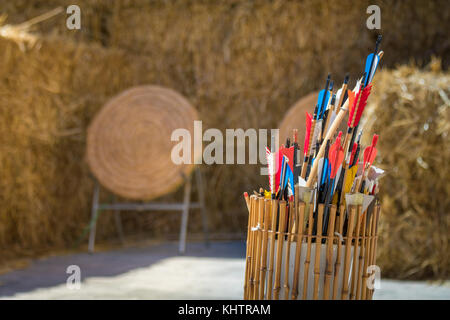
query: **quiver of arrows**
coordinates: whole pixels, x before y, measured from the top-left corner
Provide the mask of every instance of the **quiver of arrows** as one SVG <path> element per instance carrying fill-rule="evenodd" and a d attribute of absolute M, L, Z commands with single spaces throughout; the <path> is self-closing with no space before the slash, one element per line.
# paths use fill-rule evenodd
<path fill-rule="evenodd" d="M 329 207 L 329 222 L 326 233 L 316 232 L 323 229 L 325 206 L 320 203 L 315 216 L 313 206 L 307 203 L 272 199 L 266 199 L 261 196 L 252 195 L 249 199 L 249 212 L 244 289 L 244 300 L 296 300 L 315 299 L 369 300 L 373 297 L 375 273 L 378 222 L 380 214 L 380 205 L 375 202 L 363 212 L 361 206 L 349 206 L 347 216 L 345 216 L 344 206 L 338 209 L 334 204 Z"/>

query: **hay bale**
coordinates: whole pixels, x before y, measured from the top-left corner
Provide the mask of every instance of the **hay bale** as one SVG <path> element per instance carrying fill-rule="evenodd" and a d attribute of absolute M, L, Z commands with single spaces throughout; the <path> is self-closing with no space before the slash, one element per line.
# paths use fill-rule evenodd
<path fill-rule="evenodd" d="M 376 76 L 374 90 L 365 116 L 372 119 L 367 125 L 367 133 L 380 133 L 377 159 L 378 165 L 387 171 L 387 176 L 383 179 L 380 192 L 382 207 L 381 229 L 377 260 L 385 277 L 422 279 L 427 278 L 447 279 L 450 275 L 450 183 L 450 142 L 449 138 L 450 124 L 450 73 L 439 71 L 425 71 L 405 66 L 395 70 L 383 71 Z M 370 134 L 366 134 L 366 142 L 369 143 Z"/>
<path fill-rule="evenodd" d="M 97 45 L 78 44 L 60 39 L 40 39 L 38 44 L 24 52 L 13 41 L 0 39 L 0 59 L 2 67 L 0 71 L 0 103 L 2 111 L 0 118 L 0 201 L 1 205 L 0 224 L 0 260 L 19 254 L 26 255 L 69 246 L 81 235 L 89 218 L 93 184 L 84 158 L 85 150 L 86 129 L 93 116 L 109 98 L 124 89 L 133 85 L 135 59 L 125 56 L 120 50 L 103 48 Z M 109 217 L 105 216 L 99 229 L 100 239 L 114 233 L 113 221 L 109 222 Z"/>
<path fill-rule="evenodd" d="M 180 128 L 188 130 L 192 138 L 194 134 L 194 121 L 199 119 L 197 112 L 183 96 L 170 89 L 157 86 L 139 86 L 127 90 L 110 100 L 95 117 L 88 129 L 87 144 L 87 158 L 90 168 L 101 184 L 116 194 L 126 198 L 142 200 L 150 200 L 173 191 L 184 182 L 186 176 L 190 174 L 194 166 L 192 155 L 189 164 L 175 164 L 171 159 L 172 146 L 169 142 L 173 131 Z"/>

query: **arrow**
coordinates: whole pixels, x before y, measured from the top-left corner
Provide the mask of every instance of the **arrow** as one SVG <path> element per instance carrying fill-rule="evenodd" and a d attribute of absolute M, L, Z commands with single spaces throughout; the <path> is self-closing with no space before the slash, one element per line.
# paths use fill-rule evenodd
<path fill-rule="evenodd" d="M 310 135 L 311 131 L 312 120 L 312 116 L 307 112 L 306 113 L 306 120 L 305 118 L 306 124 L 306 128 L 304 144 L 304 157 L 306 157 L 308 152 Z"/>
<path fill-rule="evenodd" d="M 344 151 L 341 145 L 341 143 L 342 131 L 340 131 L 337 138 L 336 139 L 335 143 L 331 146 L 330 150 L 330 154 L 329 158 L 330 158 L 331 169 L 330 178 L 333 179 L 335 178 L 337 171 L 343 160 L 344 156 Z"/>
<path fill-rule="evenodd" d="M 372 165 L 377 153 L 376 145 L 379 137 L 379 135 L 375 134 L 374 133 L 371 146 L 365 148 L 364 153 L 364 167 Z"/>
<path fill-rule="evenodd" d="M 330 108 L 326 110 L 324 118 L 325 122 L 325 124 L 322 129 L 322 136 L 327 133 L 329 125 L 332 124 L 333 121 L 336 116 L 335 109 L 336 94 L 333 94 L 331 100 L 330 104 Z"/>
<path fill-rule="evenodd" d="M 305 148 L 305 155 L 303 165 L 302 164 L 301 177 L 304 179 L 306 176 L 308 166 L 310 163 L 312 157 L 310 157 L 312 141 L 312 136 L 314 132 L 315 125 L 319 106 L 317 105 L 316 105 L 312 119 L 311 117 L 311 122 L 309 128 L 307 125 L 307 130 L 309 130 L 309 134 L 305 136 L 305 142 L 307 138 L 308 140 L 307 148 Z"/>
<path fill-rule="evenodd" d="M 358 147 L 358 143 L 354 142 L 353 145 L 350 158 L 349 163 L 349 168 L 352 165 L 355 159 L 356 151 Z"/>
<path fill-rule="evenodd" d="M 301 168 L 300 161 L 301 153 L 299 148 L 298 139 L 298 131 L 297 129 L 293 129 L 293 135 L 294 157 L 293 162 L 294 160 L 294 169 L 293 173 L 294 177 L 294 186 L 298 184 L 298 180 L 300 173 L 300 166 Z"/>
<path fill-rule="evenodd" d="M 362 86 L 359 93 L 355 94 L 350 91 L 348 92 L 351 105 L 353 101 L 353 106 L 350 111 L 349 115 L 348 126 L 349 128 L 353 128 L 357 126 L 361 118 L 362 113 L 364 109 L 367 104 L 367 99 L 371 92 L 372 84 L 370 84 L 366 87 Z"/>
<path fill-rule="evenodd" d="M 364 86 L 366 86 L 371 83 L 379 62 L 380 60 L 380 56 L 376 53 L 378 53 L 378 48 L 380 44 L 382 39 L 382 35 L 379 35 L 377 39 L 374 52 L 368 55 L 366 59 L 365 71 L 367 76 L 366 77 L 364 84 Z"/>
<path fill-rule="evenodd" d="M 377 152 L 376 146 L 378 139 L 379 136 L 376 134 L 374 134 L 371 146 L 365 148 L 363 155 L 363 168 L 361 181 L 360 181 L 357 189 L 355 190 L 360 190 L 358 189 L 364 190 L 366 171 L 372 164 L 376 156 Z"/>
<path fill-rule="evenodd" d="M 336 99 L 338 102 L 336 106 L 338 107 L 336 108 L 340 108 L 345 100 L 346 96 L 347 88 L 349 79 L 349 75 L 347 74 L 346 73 L 342 87 L 337 91 L 336 95 Z"/>
<path fill-rule="evenodd" d="M 318 97 L 317 103 L 319 106 L 319 108 L 316 121 L 317 120 L 323 118 L 323 114 L 328 103 L 328 101 L 330 96 L 329 87 L 331 75 L 332 74 L 328 74 L 328 76 L 326 82 L 325 88 L 320 91 Z"/>
<path fill-rule="evenodd" d="M 344 158 L 344 151 L 341 145 L 342 132 L 340 131 L 336 140 L 334 144 L 330 147 L 329 156 L 329 160 L 331 167 L 330 177 L 330 181 L 328 185 L 325 203 L 325 209 L 323 219 L 324 222 L 322 230 L 322 234 L 327 234 L 329 215 L 330 202 L 332 198 L 334 187 L 335 180 L 336 176 L 338 170 L 341 165 Z"/>
<path fill-rule="evenodd" d="M 320 162 L 318 167 L 322 169 L 317 172 L 321 171 L 318 177 L 318 182 L 319 202 L 324 202 L 325 200 L 325 186 L 328 179 L 329 173 L 329 161 L 328 161 L 330 145 L 330 140 L 327 140 L 326 145 L 325 153 L 323 158 L 322 158 L 317 161 L 321 161 L 321 164 Z"/>

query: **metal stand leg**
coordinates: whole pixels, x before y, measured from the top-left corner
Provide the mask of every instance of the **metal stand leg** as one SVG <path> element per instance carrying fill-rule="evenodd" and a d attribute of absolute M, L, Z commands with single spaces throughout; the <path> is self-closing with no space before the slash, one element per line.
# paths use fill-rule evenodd
<path fill-rule="evenodd" d="M 93 200 L 91 212 L 90 231 L 88 249 L 89 252 L 92 253 L 94 252 L 95 239 L 96 231 L 96 224 L 98 216 L 99 210 L 98 211 L 99 193 L 99 185 L 97 181 L 95 184 L 93 196 Z"/>
<path fill-rule="evenodd" d="M 204 237 L 205 244 L 208 248 L 209 244 L 209 238 L 208 219 L 205 204 L 204 186 L 203 183 L 202 174 L 199 168 L 197 168 L 196 171 L 196 179 L 198 191 L 199 202 L 201 207 L 202 221 Z"/>
<path fill-rule="evenodd" d="M 121 220 L 121 216 L 120 211 L 116 210 L 115 209 L 114 214 L 115 223 L 119 238 L 122 244 L 126 243 L 125 242 L 125 241 L 122 224 Z"/>
<path fill-rule="evenodd" d="M 189 175 L 187 178 L 186 176 L 186 182 L 184 192 L 184 196 L 182 214 L 180 233 L 179 248 L 179 252 L 180 254 L 184 254 L 186 249 L 186 239 L 187 235 L 188 219 L 190 201 L 191 187 L 191 179 Z"/>
<path fill-rule="evenodd" d="M 114 218 L 115 224 L 119 239 L 122 244 L 126 243 L 125 242 L 122 224 L 120 210 L 114 210 Z M 115 205 L 117 203 L 115 194 L 114 196 L 113 194 L 113 201 Z"/>

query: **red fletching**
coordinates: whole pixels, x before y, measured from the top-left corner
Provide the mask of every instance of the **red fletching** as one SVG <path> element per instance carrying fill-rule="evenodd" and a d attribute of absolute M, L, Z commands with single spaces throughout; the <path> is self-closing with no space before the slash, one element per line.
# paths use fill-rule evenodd
<path fill-rule="evenodd" d="M 342 133 L 343 135 L 342 131 L 339 131 L 338 135 L 336 139 L 336 144 L 337 142 L 340 146 L 341 143 Z"/>
<path fill-rule="evenodd" d="M 363 89 L 356 113 L 355 122 L 354 120 L 353 127 L 355 127 L 359 123 L 362 113 L 364 109 L 367 104 L 367 100 L 371 92 L 372 84 L 369 84 L 368 86 Z"/>
<path fill-rule="evenodd" d="M 353 117 L 355 110 L 357 100 L 359 93 L 357 94 L 350 90 L 348 90 L 349 108 L 349 114 L 348 123 L 348 127 L 352 127 L 352 123 Z"/>
<path fill-rule="evenodd" d="M 311 131 L 312 121 L 312 117 L 307 111 L 306 114 L 306 128 L 304 144 L 304 154 L 306 157 L 308 151 L 310 135 Z"/>
<path fill-rule="evenodd" d="M 354 157 L 356 152 L 357 146 L 358 144 L 355 142 L 354 142 L 351 153 L 351 155 L 350 159 L 349 164 L 352 164 L 354 160 Z"/>
<path fill-rule="evenodd" d="M 378 139 L 379 135 L 375 134 L 374 134 L 372 142 L 372 147 L 374 147 L 375 149 Z"/>
<path fill-rule="evenodd" d="M 284 146 L 282 146 L 279 151 L 276 152 L 274 157 L 275 165 L 275 182 L 274 184 L 275 190 L 278 190 L 280 182 L 280 177 L 282 169 L 281 166 L 282 166 L 282 162 L 283 156 L 281 151 L 283 147 Z"/>
<path fill-rule="evenodd" d="M 344 153 L 343 148 L 341 145 L 341 140 L 342 132 L 340 132 L 335 142 L 330 148 L 329 155 L 329 159 L 331 167 L 331 171 L 330 176 L 331 179 L 334 179 L 341 164 L 344 158 Z"/>
<path fill-rule="evenodd" d="M 294 169 L 294 163 L 293 159 L 294 153 L 294 148 L 292 145 L 292 147 L 280 149 L 281 154 L 288 158 L 288 165 L 293 173 Z"/>
<path fill-rule="evenodd" d="M 378 140 L 378 135 L 375 134 L 373 137 L 372 144 L 371 146 L 365 148 L 364 153 L 364 167 L 369 166 L 371 166 L 374 161 L 375 158 L 377 153 L 376 145 Z"/>

